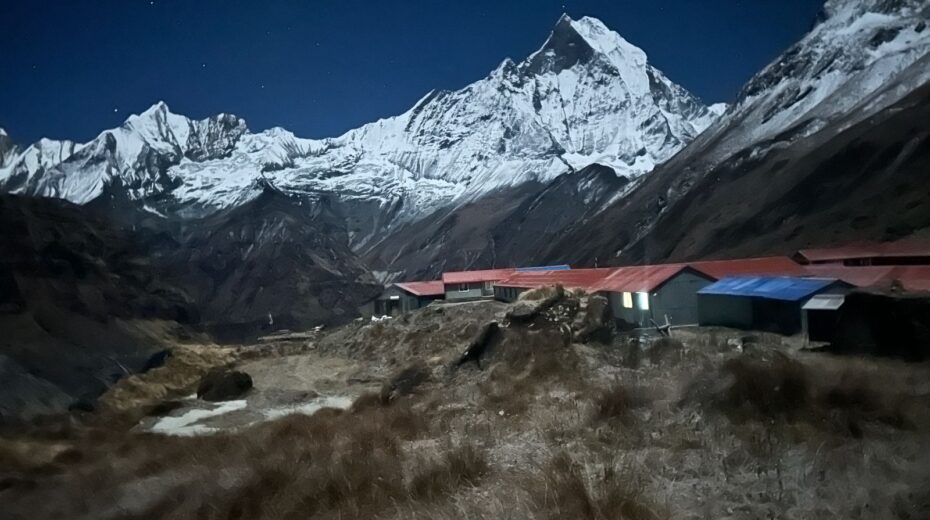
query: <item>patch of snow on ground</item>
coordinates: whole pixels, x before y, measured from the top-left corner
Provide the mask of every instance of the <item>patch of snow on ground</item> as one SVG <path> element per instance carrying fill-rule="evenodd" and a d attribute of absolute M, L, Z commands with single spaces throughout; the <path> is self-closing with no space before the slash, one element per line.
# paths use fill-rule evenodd
<path fill-rule="evenodd" d="M 196 424 L 204 419 L 221 415 L 246 408 L 247 400 L 236 400 L 219 403 L 210 409 L 197 409 L 191 410 L 178 417 L 164 417 L 160 419 L 152 426 L 151 431 L 168 435 L 185 436 L 199 435 L 211 433 L 218 431 L 218 429 Z"/>
<path fill-rule="evenodd" d="M 300 414 L 311 415 L 323 408 L 331 408 L 346 409 L 350 407 L 353 402 L 352 398 L 345 396 L 327 396 L 318 398 L 306 403 L 268 409 L 261 412 L 267 420 L 271 420 L 293 414 Z"/>

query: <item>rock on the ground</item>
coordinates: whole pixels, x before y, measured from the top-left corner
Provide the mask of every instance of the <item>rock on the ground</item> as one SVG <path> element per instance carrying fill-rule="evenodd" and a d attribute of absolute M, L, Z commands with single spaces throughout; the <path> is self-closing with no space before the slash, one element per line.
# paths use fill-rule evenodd
<path fill-rule="evenodd" d="M 253 386 L 252 377 L 245 373 L 240 371 L 229 371 L 220 369 L 209 372 L 201 381 L 197 390 L 197 397 L 207 401 L 222 401 L 231 400 L 241 396 L 250 390 Z"/>
<path fill-rule="evenodd" d="M 468 346 L 456 365 L 459 366 L 470 361 L 475 361 L 480 369 L 480 359 L 484 354 L 490 344 L 498 335 L 500 330 L 500 326 L 495 320 L 484 325 L 474 338 L 470 341 Z"/>
<path fill-rule="evenodd" d="M 604 343 L 609 343 L 613 337 L 612 321 L 608 301 L 606 297 L 599 295 L 592 295 L 587 297 L 582 311 L 578 313 L 572 325 L 575 338 L 578 342 L 598 341 Z"/>

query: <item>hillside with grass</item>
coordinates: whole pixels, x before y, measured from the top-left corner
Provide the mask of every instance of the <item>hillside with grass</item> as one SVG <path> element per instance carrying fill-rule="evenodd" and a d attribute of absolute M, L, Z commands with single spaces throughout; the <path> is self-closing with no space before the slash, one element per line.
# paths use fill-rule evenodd
<path fill-rule="evenodd" d="M 431 306 L 393 320 L 353 323 L 334 330 L 277 336 L 211 356 L 180 350 L 161 367 L 123 381 L 102 398 L 99 410 L 4 433 L 0 446 L 0 495 L 7 518 L 209 518 L 213 519 L 346 518 L 533 518 L 648 519 L 671 518 L 926 518 L 930 511 L 930 443 L 929 366 L 886 359 L 837 356 L 804 350 L 791 338 L 721 329 L 676 330 L 671 337 L 640 337 L 608 334 L 601 297 L 553 291 L 533 291 L 513 305 L 491 301 Z M 255 387 L 234 400 L 210 404 L 191 397 L 202 374 L 218 366 L 250 374 Z"/>

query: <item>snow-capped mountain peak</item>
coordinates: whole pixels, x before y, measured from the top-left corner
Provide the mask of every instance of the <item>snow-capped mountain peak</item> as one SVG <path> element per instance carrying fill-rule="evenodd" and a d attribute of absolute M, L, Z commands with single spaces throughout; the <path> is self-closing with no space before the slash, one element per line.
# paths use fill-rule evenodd
<path fill-rule="evenodd" d="M 391 212 L 389 217 L 373 217 L 379 227 L 416 219 L 444 206 L 476 197 L 495 189 L 534 181 L 545 182 L 597 162 L 610 167 L 620 176 L 636 178 L 671 156 L 710 124 L 718 115 L 649 64 L 645 53 L 592 17 L 575 20 L 563 15 L 539 51 L 520 61 L 505 59 L 489 76 L 457 91 L 432 91 L 401 115 L 376 121 L 332 139 L 304 140 L 281 128 L 251 134 L 242 119 L 223 114 L 197 122 L 173 113 L 162 101 L 70 153 L 58 164 L 40 168 L 9 166 L 0 168 L 0 189 L 63 198 L 83 204 L 100 195 L 106 186 L 119 183 L 133 199 L 158 200 L 162 214 L 186 206 L 209 211 L 238 204 L 255 196 L 256 180 L 263 179 L 279 189 L 313 195 L 332 194 L 342 201 Z"/>
<path fill-rule="evenodd" d="M 813 134 L 838 117 L 849 117 L 848 125 L 864 118 L 879 108 L 892 103 L 930 78 L 930 66 L 927 62 L 930 51 L 930 7 L 925 0 L 828 0 L 811 31 L 751 79 L 744 87 L 732 107 L 700 140 L 717 143 L 715 154 L 707 159 L 718 161 L 743 148 L 789 131 L 796 139 Z M 873 97 L 892 77 L 903 83 L 898 88 L 887 91 L 878 98 Z M 854 110 L 857 105 L 868 100 L 868 105 Z M 721 146 L 719 136 L 729 134 Z"/>

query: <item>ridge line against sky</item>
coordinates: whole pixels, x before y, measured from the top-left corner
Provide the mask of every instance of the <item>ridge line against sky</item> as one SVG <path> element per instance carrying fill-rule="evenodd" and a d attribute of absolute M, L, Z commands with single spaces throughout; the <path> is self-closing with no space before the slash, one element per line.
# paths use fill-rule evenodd
<path fill-rule="evenodd" d="M 787 0 L 768 2 L 666 0 L 662 1 L 552 0 L 515 1 L 485 0 L 438 2 L 427 0 L 385 1 L 248 1 L 100 0 L 92 2 L 0 0 L 7 15 L 0 18 L 0 33 L 7 35 L 5 58 L 0 63 L 0 123 L 17 143 L 28 144 L 42 137 L 86 141 L 163 99 L 174 112 L 197 119 L 224 112 L 244 117 L 253 131 L 279 126 L 309 138 L 332 137 L 372 121 L 402 113 L 432 89 L 456 90 L 484 77 L 507 57 L 520 61 L 541 46 L 563 11 L 572 17 L 593 16 L 646 52 L 653 65 L 708 104 L 732 100 L 745 82 L 809 30 L 823 0 Z"/>

